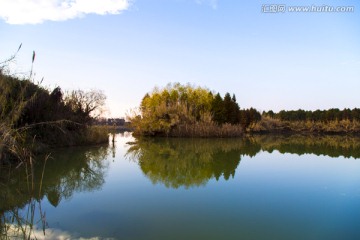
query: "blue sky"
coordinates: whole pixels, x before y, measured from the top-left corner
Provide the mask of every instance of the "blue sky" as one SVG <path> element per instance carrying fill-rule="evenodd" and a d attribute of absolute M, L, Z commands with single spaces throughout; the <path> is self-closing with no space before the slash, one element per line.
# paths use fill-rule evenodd
<path fill-rule="evenodd" d="M 138 106 L 145 93 L 150 91 L 156 86 L 164 86 L 170 82 L 188 83 L 209 88 L 223 95 L 227 92 L 234 93 L 241 108 L 255 107 L 259 110 L 303 109 L 310 110 L 331 108 L 360 107 L 360 5 L 358 1 L 328 1 L 306 0 L 290 1 L 250 0 L 244 1 L 216 0 L 87 0 L 48 0 L 47 5 L 42 5 L 36 0 L 0 0 L 0 59 L 4 59 L 16 51 L 19 44 L 24 43 L 16 62 L 18 71 L 30 70 L 33 49 L 37 54 L 34 69 L 38 81 L 44 76 L 44 85 L 52 88 L 59 85 L 63 90 L 80 89 L 102 89 L 106 95 L 111 117 L 122 117 L 130 109 Z M 266 4 L 284 4 L 288 6 L 354 6 L 354 12 L 338 13 L 332 12 L 262 13 L 262 6 Z"/>

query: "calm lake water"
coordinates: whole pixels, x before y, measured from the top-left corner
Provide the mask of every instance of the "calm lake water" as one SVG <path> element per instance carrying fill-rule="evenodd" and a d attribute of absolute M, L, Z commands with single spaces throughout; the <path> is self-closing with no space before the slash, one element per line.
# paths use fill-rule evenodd
<path fill-rule="evenodd" d="M 30 235 L 39 239 L 313 239 L 360 239 L 360 139 L 347 137 L 304 137 L 266 136 L 241 139 L 148 139 L 136 140 L 129 134 L 117 134 L 115 145 L 96 147 L 57 149 L 45 163 L 38 159 L 31 175 L 31 168 L 20 167 L 16 170 L 1 169 L 0 185 L 1 191 L 0 201 L 1 233 L 0 238 L 19 239 Z"/>

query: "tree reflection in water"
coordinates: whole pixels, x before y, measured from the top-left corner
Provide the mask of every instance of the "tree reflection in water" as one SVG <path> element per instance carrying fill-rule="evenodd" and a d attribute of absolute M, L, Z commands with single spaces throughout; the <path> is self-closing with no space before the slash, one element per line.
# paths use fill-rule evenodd
<path fill-rule="evenodd" d="M 254 156 L 261 151 L 265 151 L 270 153 L 276 150 L 282 153 L 288 153 L 300 155 L 305 154 L 325 155 L 332 157 L 347 157 L 360 158 L 360 137 L 340 136 L 304 136 L 294 135 L 290 136 L 278 135 L 258 135 L 235 139 L 205 139 L 153 138 L 139 138 L 136 142 L 132 143 L 126 154 L 127 158 L 137 162 L 144 173 L 154 184 L 161 183 L 168 187 L 174 188 L 178 188 L 182 186 L 186 188 L 204 185 L 212 178 L 218 180 L 222 177 L 226 180 L 235 175 L 235 171 L 239 164 L 242 156 L 246 155 L 250 156 Z"/>
<path fill-rule="evenodd" d="M 248 138 L 250 141 L 261 145 L 261 149 L 270 153 L 275 150 L 279 151 L 281 153 L 290 153 L 299 155 L 308 154 L 322 155 L 332 157 L 338 157 L 353 158 L 357 159 L 360 158 L 360 136 L 351 136 L 343 135 L 345 136 L 333 135 L 317 135 L 313 136 L 295 135 L 286 136 L 282 135 L 259 135 Z"/>
<path fill-rule="evenodd" d="M 164 183 L 166 187 L 177 188 L 183 186 L 187 188 L 206 184 L 212 177 L 218 180 L 222 177 L 226 180 L 235 175 L 235 171 L 239 164 L 242 155 L 254 156 L 260 149 L 260 145 L 252 144 L 248 141 L 229 139 L 173 139 L 158 138 L 154 139 L 140 139 L 130 147 L 126 155 L 128 158 L 137 162 L 144 173 L 153 183 Z"/>
<path fill-rule="evenodd" d="M 1 196 L 0 207 L 0 239 L 6 238 L 32 239 L 33 228 L 40 224 L 45 235 L 46 223 L 46 213 L 41 211 L 41 200 L 46 196 L 49 202 L 54 206 L 58 206 L 62 199 L 69 199 L 75 192 L 92 191 L 99 190 L 104 183 L 104 175 L 108 168 L 108 162 L 103 160 L 109 155 L 109 147 L 102 147 L 61 149 L 59 154 L 54 151 L 54 158 L 50 157 L 47 161 L 43 161 L 44 157 L 39 157 L 35 164 L 31 165 L 25 165 L 17 169 L 13 169 L 8 166 L 0 166 L 0 173 Z"/>

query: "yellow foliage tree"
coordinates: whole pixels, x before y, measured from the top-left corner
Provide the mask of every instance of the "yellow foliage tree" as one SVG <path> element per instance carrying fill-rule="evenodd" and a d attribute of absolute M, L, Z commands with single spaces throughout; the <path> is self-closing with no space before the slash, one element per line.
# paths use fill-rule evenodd
<path fill-rule="evenodd" d="M 194 87 L 189 84 L 185 85 L 181 85 L 179 82 L 174 84 L 168 84 L 164 89 L 155 88 L 152 92 L 145 95 L 140 105 L 140 113 L 129 117 L 130 121 L 131 121 L 136 133 L 143 135 L 168 135 L 172 129 L 179 125 L 186 124 L 190 125 L 207 122 L 211 123 L 211 106 L 213 99 L 213 94 L 208 89 L 200 87 Z"/>

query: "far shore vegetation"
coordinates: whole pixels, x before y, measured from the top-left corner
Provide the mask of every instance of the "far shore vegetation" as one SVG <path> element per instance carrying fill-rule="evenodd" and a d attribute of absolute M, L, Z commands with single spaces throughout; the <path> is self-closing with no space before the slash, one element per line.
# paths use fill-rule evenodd
<path fill-rule="evenodd" d="M 360 134 L 360 109 L 357 108 L 340 110 L 335 108 L 326 110 L 307 111 L 303 110 L 287 111 L 283 110 L 278 113 L 271 111 L 261 113 L 253 108 L 245 109 L 241 109 L 236 100 L 235 94 L 226 93 L 224 97 L 217 93 L 205 88 L 177 83 L 169 84 L 163 88 L 155 88 L 152 92 L 148 93 L 143 97 L 138 111 L 134 111 L 128 116 L 134 131 L 134 135 L 145 136 L 192 137 L 239 137 L 246 134 L 265 133 L 300 134 L 351 134 L 356 135 Z"/>

